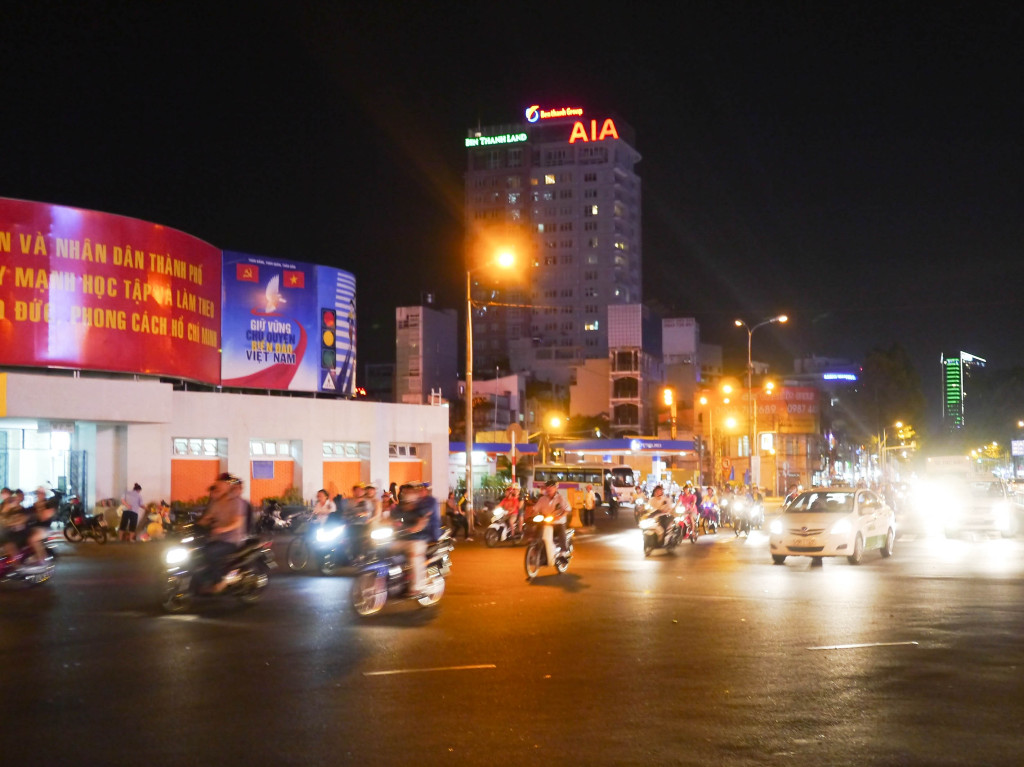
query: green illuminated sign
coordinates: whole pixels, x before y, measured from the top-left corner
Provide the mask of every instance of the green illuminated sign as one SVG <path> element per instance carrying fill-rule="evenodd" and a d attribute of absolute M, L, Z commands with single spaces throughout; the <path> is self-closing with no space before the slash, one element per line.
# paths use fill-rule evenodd
<path fill-rule="evenodd" d="M 526 142 L 528 137 L 526 133 L 512 133 L 493 136 L 488 136 L 466 137 L 465 144 L 466 148 L 485 146 L 508 144 Z"/>

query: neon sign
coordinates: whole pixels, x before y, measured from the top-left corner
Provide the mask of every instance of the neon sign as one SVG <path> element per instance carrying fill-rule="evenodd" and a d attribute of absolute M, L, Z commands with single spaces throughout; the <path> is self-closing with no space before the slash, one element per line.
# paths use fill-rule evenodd
<path fill-rule="evenodd" d="M 465 147 L 474 147 L 496 145 L 526 142 L 528 137 L 526 133 L 516 133 L 514 134 L 505 134 L 494 136 L 479 136 L 465 139 Z"/>
<path fill-rule="evenodd" d="M 838 380 L 847 381 L 854 381 L 858 380 L 856 374 L 846 373 L 824 373 L 821 379 L 828 381 L 834 381 Z"/>
<path fill-rule="evenodd" d="M 602 141 L 609 137 L 616 139 L 620 139 L 613 120 L 607 117 L 604 121 L 599 132 L 597 126 L 598 120 L 590 120 L 590 134 L 588 135 L 585 125 L 581 120 L 574 123 L 569 140 L 570 145 L 578 140 L 585 142 L 594 141 Z"/>
<path fill-rule="evenodd" d="M 543 119 L 550 119 L 570 117 L 582 117 L 584 110 L 580 107 L 564 107 L 556 109 L 545 110 L 540 108 L 539 105 L 532 105 L 525 110 L 525 115 L 528 122 L 535 123 Z"/>

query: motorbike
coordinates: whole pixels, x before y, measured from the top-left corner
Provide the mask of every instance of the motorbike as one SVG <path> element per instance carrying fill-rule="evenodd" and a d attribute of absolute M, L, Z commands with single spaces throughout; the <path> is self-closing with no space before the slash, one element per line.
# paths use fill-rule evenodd
<path fill-rule="evenodd" d="M 106 544 L 109 530 L 105 517 L 101 514 L 91 515 L 86 514 L 80 503 L 71 508 L 63 529 L 63 534 L 66 540 L 71 543 L 78 543 L 87 538 L 91 538 L 100 544 Z"/>
<path fill-rule="evenodd" d="M 649 513 L 641 519 L 639 525 L 643 534 L 643 548 L 645 557 L 650 555 L 654 549 L 663 548 L 667 551 L 672 551 L 683 539 L 683 532 L 680 524 L 681 520 L 671 511 L 663 510 L 657 510 Z"/>
<path fill-rule="evenodd" d="M 429 544 L 425 556 L 426 578 L 423 593 L 411 594 L 412 579 L 411 564 L 403 553 L 389 551 L 389 545 L 396 537 L 393 527 L 376 527 L 371 532 L 371 539 L 376 544 L 353 581 L 351 592 L 352 606 L 358 615 L 366 617 L 379 613 L 390 599 L 413 599 L 422 607 L 434 606 L 441 600 L 445 589 L 445 578 L 451 570 L 450 554 L 454 548 L 451 536 L 447 530 L 443 531 L 439 539 Z"/>
<path fill-rule="evenodd" d="M 45 558 L 42 562 L 32 559 L 34 553 L 32 547 L 27 545 L 21 549 L 13 556 L 6 554 L 0 555 L 0 582 L 22 582 L 30 585 L 38 585 L 44 583 L 52 577 L 55 571 L 55 560 L 52 549 L 47 545 Z"/>
<path fill-rule="evenodd" d="M 744 503 L 737 503 L 732 522 L 734 532 L 737 537 L 742 533 L 748 535 L 753 528 L 751 516 L 753 511 L 749 504 Z"/>
<path fill-rule="evenodd" d="M 554 561 L 549 563 L 547 559 L 546 547 L 543 540 L 542 531 L 545 525 L 554 525 L 553 516 L 534 515 L 532 522 L 527 531 L 528 543 L 524 559 L 524 563 L 527 579 L 532 581 L 537 575 L 541 567 L 553 564 L 560 575 L 568 570 L 574 551 L 573 539 L 574 529 L 566 527 L 564 535 L 564 541 L 559 541 L 556 534 L 554 544 Z"/>
<path fill-rule="evenodd" d="M 513 531 L 509 513 L 501 506 L 495 508 L 491 522 L 484 535 L 486 545 L 491 548 L 496 547 L 499 543 L 508 541 L 515 545 L 521 542 L 524 536 L 522 528 Z"/>
<path fill-rule="evenodd" d="M 180 545 L 167 549 L 164 555 L 166 571 L 161 605 L 168 613 L 179 613 L 189 608 L 194 600 L 225 596 L 237 597 L 243 605 L 252 605 L 258 601 L 269 584 L 270 571 L 276 567 L 270 540 L 248 539 L 226 562 L 226 587 L 217 594 L 204 594 L 199 591 L 195 576 L 198 570 L 204 566 L 202 549 L 205 537 L 194 531 L 181 539 Z"/>
<path fill-rule="evenodd" d="M 716 534 L 720 520 L 718 508 L 713 502 L 704 502 L 699 509 L 699 518 L 698 523 L 703 529 L 704 534 Z"/>
<path fill-rule="evenodd" d="M 360 565 L 365 561 L 368 551 L 363 532 L 365 525 L 339 522 L 332 519 L 315 526 L 315 532 L 295 536 L 289 544 L 286 555 L 289 568 L 294 571 L 303 571 L 312 561 L 323 575 L 332 575 L 341 567 Z"/>
<path fill-rule="evenodd" d="M 723 494 L 720 498 L 719 504 L 720 518 L 720 524 L 723 526 L 732 524 L 734 511 L 731 497 L 727 494 Z"/>
<path fill-rule="evenodd" d="M 256 523 L 256 532 L 259 534 L 270 534 L 276 532 L 287 530 L 291 527 L 289 520 L 282 517 L 280 504 L 276 501 L 271 501 L 264 504 Z"/>

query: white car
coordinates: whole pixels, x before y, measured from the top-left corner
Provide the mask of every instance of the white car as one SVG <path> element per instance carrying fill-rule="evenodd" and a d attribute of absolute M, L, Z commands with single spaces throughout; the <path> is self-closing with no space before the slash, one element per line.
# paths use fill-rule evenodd
<path fill-rule="evenodd" d="M 775 564 L 783 564 L 788 556 L 807 556 L 817 559 L 824 557 L 846 556 L 851 564 L 860 564 L 865 550 L 878 548 L 884 558 L 892 555 L 895 537 L 895 514 L 875 492 L 866 489 L 846 488 L 815 488 L 800 494 L 770 526 L 770 551 Z"/>

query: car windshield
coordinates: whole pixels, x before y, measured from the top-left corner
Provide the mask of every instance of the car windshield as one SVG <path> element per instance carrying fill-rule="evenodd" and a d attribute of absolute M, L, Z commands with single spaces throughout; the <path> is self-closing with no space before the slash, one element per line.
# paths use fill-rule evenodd
<path fill-rule="evenodd" d="M 785 513 L 850 513 L 854 507 L 854 493 L 846 491 L 828 492 L 809 491 L 799 495 L 787 509 Z"/>

